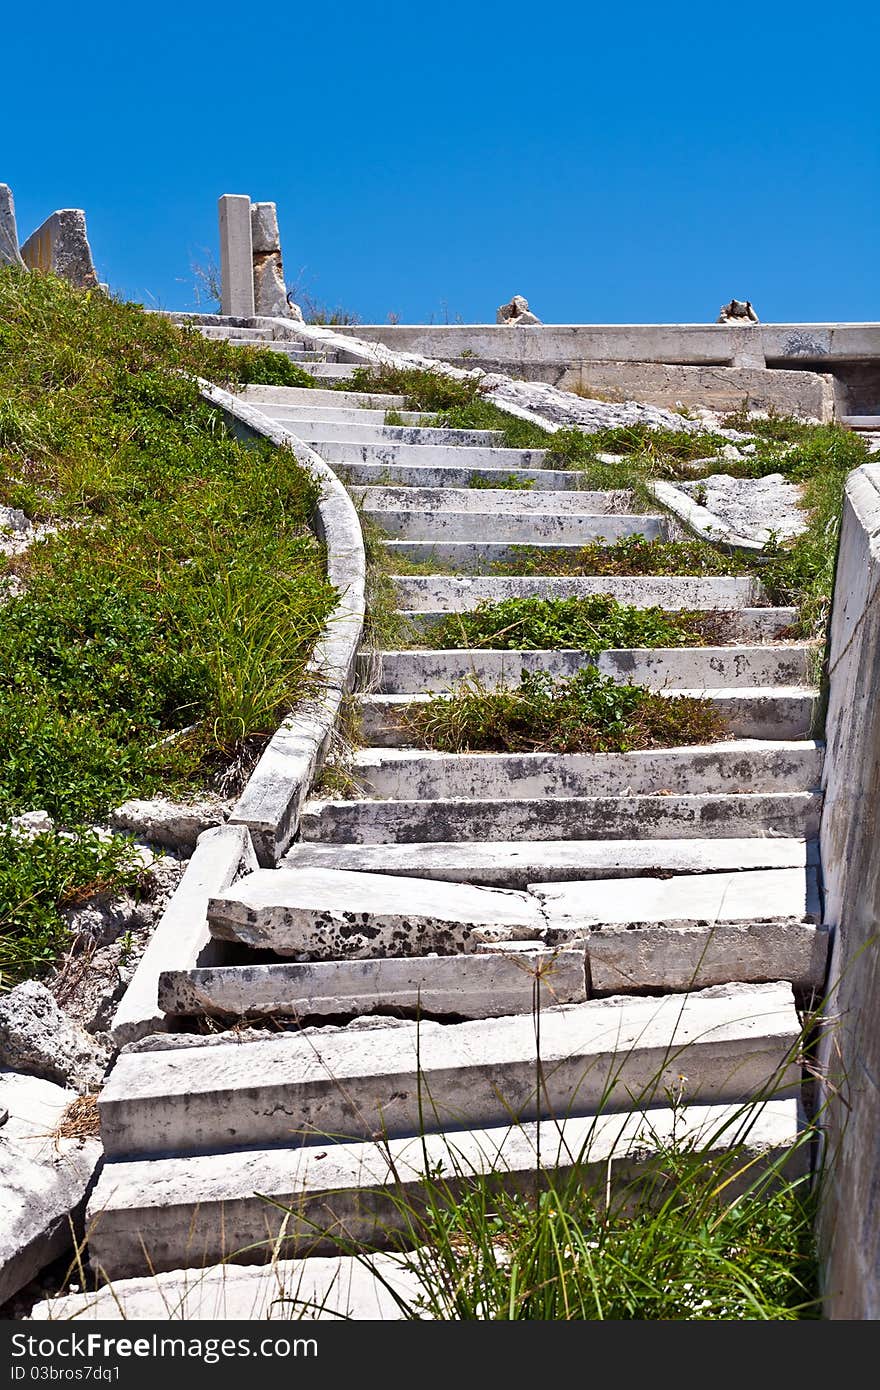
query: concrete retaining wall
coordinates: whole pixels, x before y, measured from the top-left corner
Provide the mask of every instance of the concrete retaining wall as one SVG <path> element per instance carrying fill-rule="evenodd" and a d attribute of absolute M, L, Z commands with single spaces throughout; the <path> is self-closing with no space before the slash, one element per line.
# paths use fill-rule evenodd
<path fill-rule="evenodd" d="M 826 892 L 826 922 L 836 929 L 830 976 L 831 986 L 821 1058 L 828 1077 L 826 1087 L 827 1185 L 820 1228 L 823 1247 L 826 1315 L 834 1319 L 873 1320 L 880 1318 L 880 953 L 880 627 L 880 464 L 859 467 L 847 480 L 830 635 L 830 687 L 825 768 L 825 803 L 821 829 L 821 850 Z"/>

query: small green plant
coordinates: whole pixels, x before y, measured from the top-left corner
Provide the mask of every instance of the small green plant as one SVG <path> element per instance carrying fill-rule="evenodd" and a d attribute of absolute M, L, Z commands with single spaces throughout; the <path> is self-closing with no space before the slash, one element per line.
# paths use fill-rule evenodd
<path fill-rule="evenodd" d="M 605 594 L 587 598 L 543 599 L 535 597 L 513 598 L 496 603 L 483 602 L 470 612 L 451 613 L 424 633 L 425 644 L 438 649 L 491 649 L 524 650 L 578 649 L 596 654 L 605 649 L 698 646 L 717 642 L 723 633 L 723 623 L 715 613 L 666 612 L 656 607 L 640 608 L 623 605 Z"/>
<path fill-rule="evenodd" d="M 724 555 L 711 544 L 703 541 L 678 541 L 648 540 L 641 534 L 635 534 L 610 543 L 594 542 L 575 550 L 521 546 L 513 547 L 511 557 L 492 566 L 495 573 L 511 575 L 554 575 L 615 576 L 732 575 L 745 573 L 744 561 Z"/>
<path fill-rule="evenodd" d="M 515 474 L 504 474 L 499 472 L 497 476 L 489 477 L 476 473 L 472 473 L 467 483 L 468 488 L 480 490 L 531 490 L 534 485 L 534 479 L 525 479 Z"/>
<path fill-rule="evenodd" d="M 463 682 L 448 695 L 407 706 L 402 717 L 407 732 L 427 747 L 447 752 L 484 751 L 622 752 L 633 749 L 714 742 L 726 735 L 723 721 L 708 701 L 685 696 L 667 698 L 639 686 L 619 684 L 589 665 L 572 677 L 556 679 L 544 672 L 524 674 L 519 685 L 486 688 L 475 677 Z"/>

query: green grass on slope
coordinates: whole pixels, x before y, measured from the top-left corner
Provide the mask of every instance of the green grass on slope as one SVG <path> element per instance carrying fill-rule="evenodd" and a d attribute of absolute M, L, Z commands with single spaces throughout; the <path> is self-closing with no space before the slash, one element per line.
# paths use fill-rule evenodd
<path fill-rule="evenodd" d="M 326 581 L 323 550 L 307 527 L 317 488 L 290 453 L 264 445 L 248 447 L 232 438 L 217 411 L 205 404 L 185 372 L 233 385 L 276 371 L 279 358 L 177 329 L 166 319 L 49 277 L 0 268 L 0 501 L 58 529 L 19 557 L 0 559 L 0 587 L 13 575 L 24 591 L 0 607 L 0 821 L 27 809 L 44 808 L 63 826 L 97 821 L 126 796 L 197 788 L 266 738 L 306 689 L 306 663 L 336 596 Z M 35 898 L 23 868 L 0 889 L 0 935 L 21 921 L 22 903 Z M 25 841 L 5 842 L 6 864 L 31 852 Z M 98 879 L 103 873 L 100 854 L 84 875 Z"/>

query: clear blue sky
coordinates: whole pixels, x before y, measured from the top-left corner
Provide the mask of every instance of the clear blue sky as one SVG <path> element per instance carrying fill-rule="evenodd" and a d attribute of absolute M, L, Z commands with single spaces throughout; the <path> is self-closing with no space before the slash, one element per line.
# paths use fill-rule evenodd
<path fill-rule="evenodd" d="M 751 298 L 763 320 L 880 320 L 880 109 L 877 72 L 879 27 L 877 1 L 701 3 L 460 3 L 243 3 L 153 0 L 147 5 L 47 3 L 6 6 L 0 26 L 0 178 L 14 187 L 22 239 L 55 207 L 83 206 L 100 275 L 117 291 L 161 308 L 194 308 L 192 263 L 217 255 L 216 198 L 225 191 L 278 202 L 287 282 L 303 281 L 313 296 L 379 322 L 396 312 L 403 322 L 492 321 L 498 303 L 521 292 L 546 322 L 710 321 L 730 296 Z"/>

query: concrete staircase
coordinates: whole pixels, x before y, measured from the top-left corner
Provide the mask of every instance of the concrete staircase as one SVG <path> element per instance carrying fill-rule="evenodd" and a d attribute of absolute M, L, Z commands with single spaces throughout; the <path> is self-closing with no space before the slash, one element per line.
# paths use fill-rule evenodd
<path fill-rule="evenodd" d="M 357 364 L 357 360 L 347 361 L 344 351 L 337 350 L 317 351 L 306 348 L 301 340 L 267 336 L 265 329 L 194 323 L 194 327 L 206 337 L 231 341 L 241 345 L 278 352 L 300 365 L 315 378 L 326 380 L 343 380 L 351 377 Z"/>
<path fill-rule="evenodd" d="M 812 735 L 816 703 L 808 645 L 786 637 L 795 611 L 770 607 L 754 578 L 495 576 L 490 567 L 514 545 L 559 549 L 636 534 L 668 537 L 666 517 L 637 513 L 629 493 L 581 491 L 573 472 L 544 469 L 541 451 L 509 450 L 490 432 L 442 429 L 414 411 L 386 427 L 383 412 L 406 407 L 401 398 L 262 386 L 247 389 L 246 398 L 312 445 L 350 485 L 365 516 L 382 526 L 390 556 L 442 562 L 450 572 L 399 576 L 394 582 L 401 615 L 417 626 L 504 596 L 611 594 L 629 605 L 724 612 L 729 641 L 721 646 L 603 652 L 597 665 L 613 679 L 710 699 L 731 736 L 711 745 L 621 753 L 439 753 L 411 745 L 400 714 L 469 676 L 489 687 L 537 669 L 569 676 L 589 662 L 582 651 L 389 650 L 363 653 L 358 701 L 366 744 L 351 757 L 352 794 L 307 802 L 299 839 L 278 869 L 257 871 L 210 902 L 208 922 L 227 955 L 218 966 L 163 976 L 159 1002 L 183 1027 L 208 1017 L 228 1023 L 271 1023 L 277 1032 L 225 1031 L 148 1039 L 121 1054 L 99 1102 L 107 1161 L 89 1208 L 90 1258 L 111 1276 L 333 1251 L 332 1231 L 354 1242 L 386 1242 L 401 1222 L 387 1185 L 417 1201 L 425 1173 L 451 1158 L 459 1176 L 495 1169 L 513 1183 L 534 1171 L 539 1143 L 543 1165 L 628 1176 L 659 1135 L 696 1139 L 739 1117 L 731 1132 L 768 1162 L 791 1149 L 801 1125 L 798 1002 L 823 984 L 825 961 L 816 842 L 823 747 Z M 501 476 L 535 484 L 530 490 L 468 487 Z M 536 1007 L 540 1008 L 541 1067 L 536 1069 Z M 263 341 L 241 328 L 224 335 Z"/>

